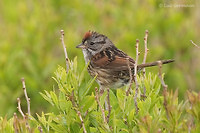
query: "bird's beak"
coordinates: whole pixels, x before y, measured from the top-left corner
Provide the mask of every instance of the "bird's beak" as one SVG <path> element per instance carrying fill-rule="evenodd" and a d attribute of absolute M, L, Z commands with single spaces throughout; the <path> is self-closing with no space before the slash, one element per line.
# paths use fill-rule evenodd
<path fill-rule="evenodd" d="M 76 48 L 80 48 L 83 49 L 87 47 L 82 43 L 78 45 L 77 44 Z"/>

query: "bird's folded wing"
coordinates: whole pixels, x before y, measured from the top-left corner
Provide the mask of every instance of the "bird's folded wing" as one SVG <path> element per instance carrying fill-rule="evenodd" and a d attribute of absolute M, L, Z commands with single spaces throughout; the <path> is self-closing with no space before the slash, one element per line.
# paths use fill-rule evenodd
<path fill-rule="evenodd" d="M 93 58 L 91 61 L 92 65 L 95 65 L 93 66 L 98 67 L 104 69 L 109 69 L 119 71 L 124 70 L 128 70 L 128 62 L 129 60 L 129 64 L 132 69 L 134 66 L 135 61 L 131 58 L 129 56 L 121 57 L 117 55 L 115 55 L 111 57 L 104 55 L 106 56 L 102 56 L 98 58 L 93 59 L 95 58 Z"/>

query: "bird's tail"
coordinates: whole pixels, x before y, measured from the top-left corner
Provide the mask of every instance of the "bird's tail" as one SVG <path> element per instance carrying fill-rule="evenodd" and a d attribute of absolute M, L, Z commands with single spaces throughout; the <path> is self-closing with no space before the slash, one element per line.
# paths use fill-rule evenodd
<path fill-rule="evenodd" d="M 154 61 L 156 62 L 144 63 L 146 64 L 141 64 L 137 66 L 139 70 L 140 69 L 141 70 L 143 68 L 148 67 L 157 66 L 158 65 L 158 61 Z M 167 60 L 159 60 L 163 63 L 161 64 L 166 64 L 176 61 L 173 59 L 169 59 Z"/>

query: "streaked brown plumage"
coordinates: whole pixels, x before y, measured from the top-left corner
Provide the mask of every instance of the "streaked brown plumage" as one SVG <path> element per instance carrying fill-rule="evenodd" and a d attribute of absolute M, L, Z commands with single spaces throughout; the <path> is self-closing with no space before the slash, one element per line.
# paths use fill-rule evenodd
<path fill-rule="evenodd" d="M 116 48 L 112 42 L 104 35 L 100 34 L 96 32 L 92 32 L 88 31 L 90 32 L 86 32 L 85 36 L 84 36 L 81 44 L 77 46 L 77 48 L 81 48 L 83 52 L 86 65 L 89 61 L 88 71 L 91 76 L 94 77 L 97 75 L 96 80 L 102 89 L 109 88 L 119 88 L 129 83 L 130 78 L 129 71 L 127 63 L 127 58 L 129 61 L 130 67 L 132 71 L 132 74 L 134 74 L 134 66 L 135 62 L 132 58 L 122 51 Z M 149 67 L 157 65 L 157 62 L 153 62 L 151 63 L 141 64 L 137 66 L 138 70 L 140 70 L 145 67 Z M 169 63 L 175 61 L 173 60 L 163 60 L 162 63 L 164 64 Z"/>

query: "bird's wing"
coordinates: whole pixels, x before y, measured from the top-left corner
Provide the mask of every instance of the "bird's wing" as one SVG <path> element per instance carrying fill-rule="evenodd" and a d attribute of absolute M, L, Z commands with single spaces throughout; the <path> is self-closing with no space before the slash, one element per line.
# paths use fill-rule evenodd
<path fill-rule="evenodd" d="M 94 56 L 91 60 L 91 64 L 96 67 L 98 67 L 104 69 L 109 69 L 119 71 L 124 70 L 128 70 L 128 62 L 129 60 L 129 64 L 132 69 L 134 66 L 135 61 L 130 57 L 122 51 L 113 46 L 108 48 L 107 48 Z"/>

